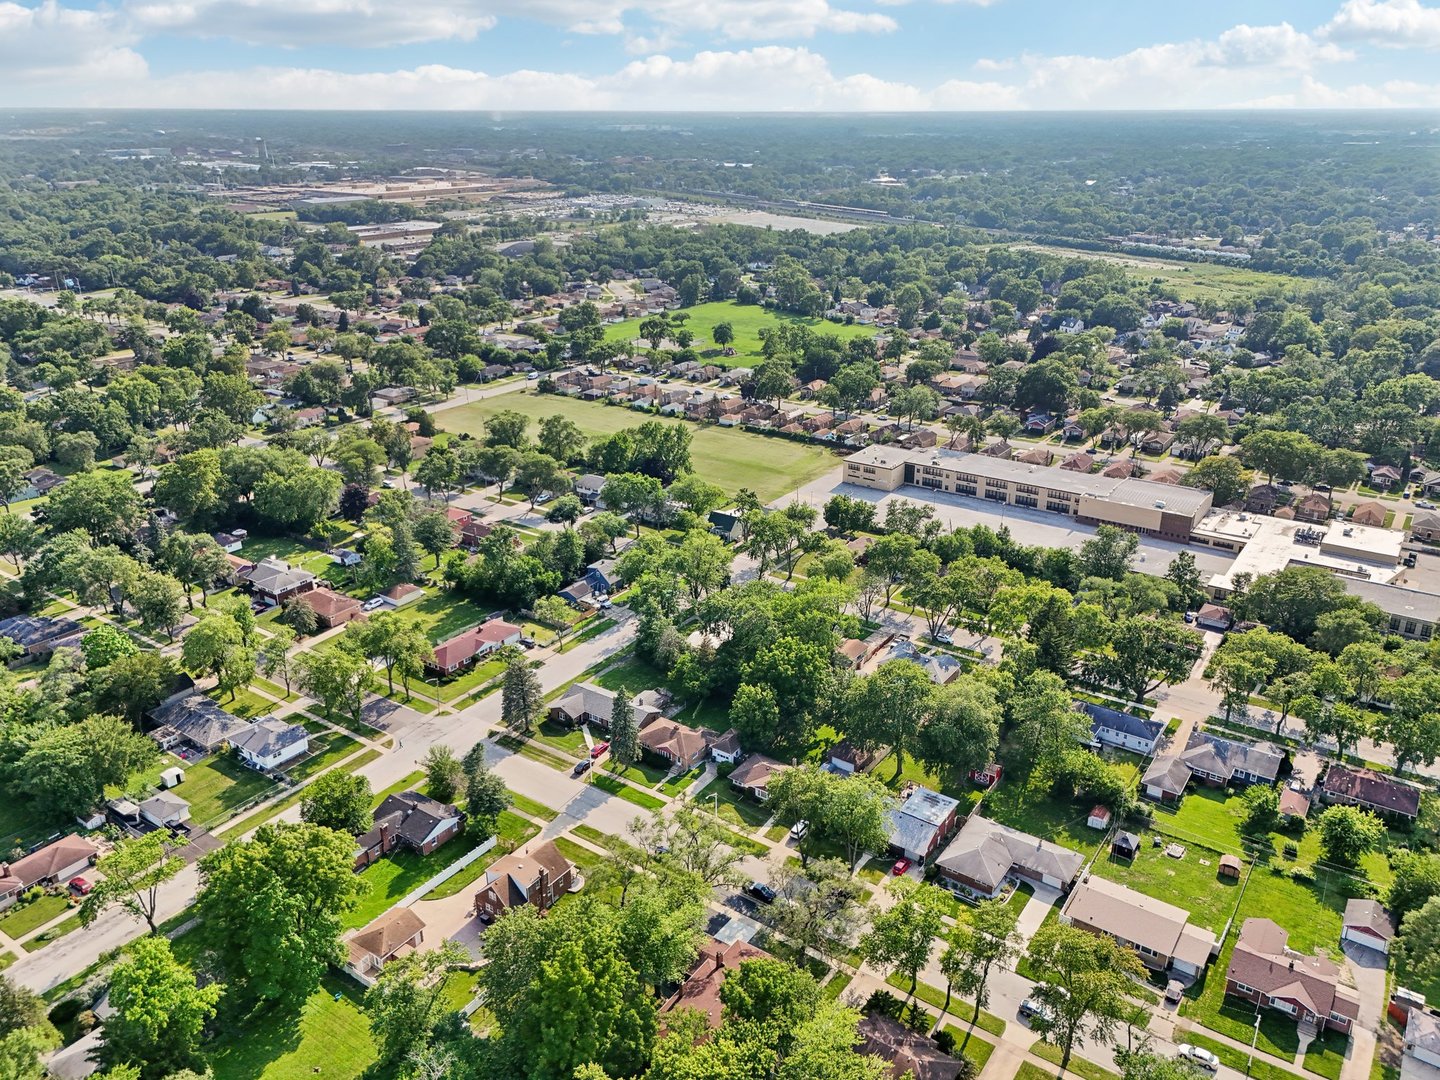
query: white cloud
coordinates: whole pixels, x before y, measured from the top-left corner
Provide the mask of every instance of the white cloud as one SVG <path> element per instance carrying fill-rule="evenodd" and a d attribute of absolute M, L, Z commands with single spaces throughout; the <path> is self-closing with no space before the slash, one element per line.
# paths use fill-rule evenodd
<path fill-rule="evenodd" d="M 816 32 L 875 33 L 894 31 L 896 23 L 889 15 L 838 8 L 823 0 L 527 0 L 298 0 L 132 0 L 126 11 L 139 27 L 151 31 L 223 39 L 281 47 L 327 45 L 379 47 L 443 40 L 471 40 L 504 18 L 537 20 L 575 33 L 617 35 L 628 32 L 638 36 L 635 24 L 654 25 L 663 31 L 653 41 L 674 41 L 666 33 L 701 32 L 723 40 L 773 40 L 812 37 Z"/>
<path fill-rule="evenodd" d="M 1321 28 L 1320 34 L 1332 40 L 1368 43 L 1385 47 L 1440 49 L 1440 8 L 1425 6 L 1417 0 L 1347 0 L 1332 20 Z"/>
<path fill-rule="evenodd" d="M 145 60 L 129 47 L 135 39 L 110 11 L 86 10 L 60 7 L 54 0 L 48 0 L 32 8 L 9 2 L 0 2 L 0 67 L 9 86 L 49 90 L 52 84 L 63 84 L 77 74 L 98 82 L 143 79 L 148 69 Z"/>

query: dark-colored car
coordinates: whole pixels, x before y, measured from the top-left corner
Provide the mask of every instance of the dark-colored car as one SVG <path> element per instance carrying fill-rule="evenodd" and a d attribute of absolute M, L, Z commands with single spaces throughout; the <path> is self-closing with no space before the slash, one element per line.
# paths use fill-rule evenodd
<path fill-rule="evenodd" d="M 757 881 L 753 881 L 745 888 L 747 894 L 764 903 L 768 904 L 773 903 L 777 895 L 774 889 L 764 883 Z"/>
<path fill-rule="evenodd" d="M 586 759 L 577 763 L 572 771 L 572 775 L 576 776 L 580 776 L 589 771 L 593 763 L 591 759 Z"/>

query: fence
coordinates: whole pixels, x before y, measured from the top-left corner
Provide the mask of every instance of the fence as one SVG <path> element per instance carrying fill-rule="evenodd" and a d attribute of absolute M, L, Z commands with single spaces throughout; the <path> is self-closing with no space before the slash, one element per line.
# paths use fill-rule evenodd
<path fill-rule="evenodd" d="M 444 869 L 400 900 L 396 906 L 408 907 L 435 888 L 472 864 L 495 847 L 498 837 L 493 835 L 484 842 Z"/>

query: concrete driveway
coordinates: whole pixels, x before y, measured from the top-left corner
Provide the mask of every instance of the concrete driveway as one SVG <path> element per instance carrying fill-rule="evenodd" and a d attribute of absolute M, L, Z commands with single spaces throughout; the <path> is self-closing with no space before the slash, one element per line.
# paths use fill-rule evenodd
<path fill-rule="evenodd" d="M 1378 1026 L 1382 1023 L 1386 1004 L 1386 958 L 1383 954 L 1348 941 L 1342 947 L 1360 999 L 1359 1023 L 1354 1026 L 1342 1068 L 1341 1080 L 1367 1080 L 1376 1048 Z"/>

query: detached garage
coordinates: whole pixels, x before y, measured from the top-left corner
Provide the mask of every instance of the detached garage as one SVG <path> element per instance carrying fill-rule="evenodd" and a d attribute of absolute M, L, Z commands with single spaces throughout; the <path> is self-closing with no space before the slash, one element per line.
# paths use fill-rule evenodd
<path fill-rule="evenodd" d="M 1375 900 L 1355 898 L 1348 901 L 1343 916 L 1341 940 L 1363 946 L 1384 954 L 1388 953 L 1395 931 L 1393 920 L 1388 910 Z"/>

